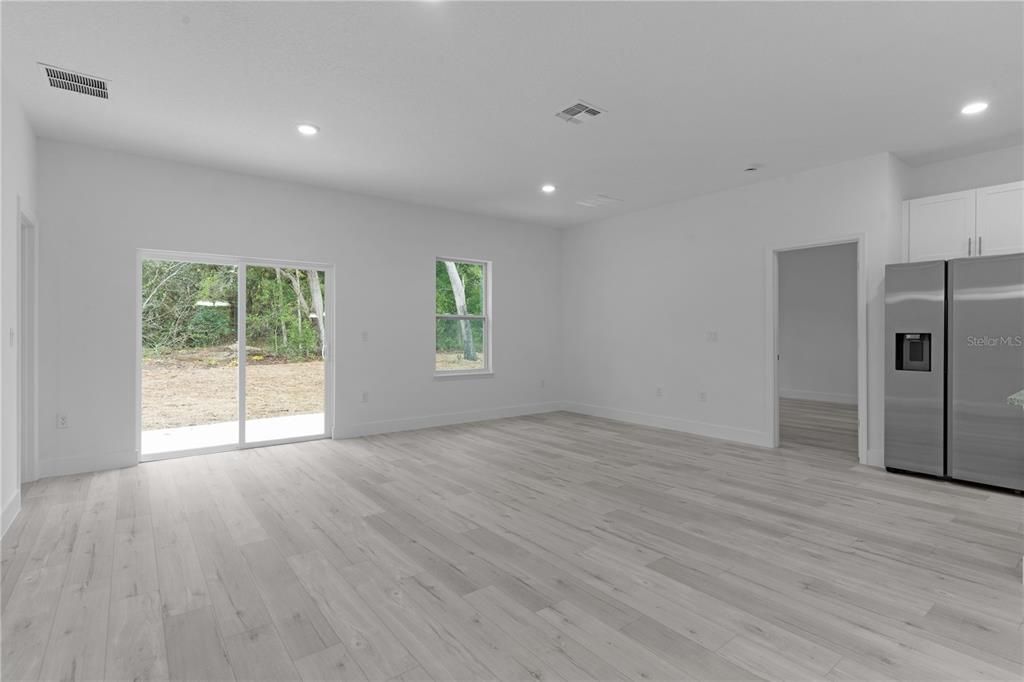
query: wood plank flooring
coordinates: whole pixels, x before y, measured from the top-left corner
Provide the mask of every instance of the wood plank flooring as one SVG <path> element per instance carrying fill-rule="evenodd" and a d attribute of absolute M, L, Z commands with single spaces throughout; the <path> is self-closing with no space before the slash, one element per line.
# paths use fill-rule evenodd
<path fill-rule="evenodd" d="M 324 441 L 151 463 L 124 470 L 43 480 L 24 489 L 24 508 L 3 540 L 2 679 L 384 680 L 769 679 L 1021 679 L 1023 500 L 1017 495 L 888 473 L 851 463 L 848 453 L 798 446 L 769 450 L 565 413 L 555 413 L 344 441 Z"/>
<path fill-rule="evenodd" d="M 855 462 L 858 451 L 858 421 L 857 406 L 837 403 L 780 398 L 779 403 L 780 425 L 780 444 L 785 445 L 804 445 L 842 452 L 851 453 Z"/>

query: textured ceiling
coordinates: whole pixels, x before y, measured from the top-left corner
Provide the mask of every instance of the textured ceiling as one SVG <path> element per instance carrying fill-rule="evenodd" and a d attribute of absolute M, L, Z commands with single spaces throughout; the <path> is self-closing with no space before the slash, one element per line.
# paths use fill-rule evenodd
<path fill-rule="evenodd" d="M 1024 4 L 1016 3 L 756 3 L 414 2 L 60 3 L 7 1 L 2 6 L 4 88 L 16 89 L 38 134 L 404 200 L 551 224 L 577 223 L 876 152 L 892 151 L 914 164 L 1021 141 Z M 35 62 L 46 62 L 111 79 L 109 102 L 48 88 Z M 579 98 L 605 108 L 607 113 L 582 125 L 565 124 L 553 115 Z M 988 113 L 969 120 L 958 113 L 963 103 L 979 97 L 992 101 Z M 296 134 L 294 124 L 305 119 L 321 126 L 321 135 L 308 140 Z M 575 203 L 600 193 L 623 202 L 588 208 Z M 550 197 L 537 190 L 546 181 L 560 188 Z M 757 174 L 742 172 L 751 162 L 764 165 Z"/>

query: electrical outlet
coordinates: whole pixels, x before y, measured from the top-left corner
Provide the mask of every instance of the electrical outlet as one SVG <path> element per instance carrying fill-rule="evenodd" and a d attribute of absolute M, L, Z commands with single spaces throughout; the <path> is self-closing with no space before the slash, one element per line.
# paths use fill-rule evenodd
<path fill-rule="evenodd" d="M 368 332 L 364 330 L 363 332 L 362 330 L 361 337 L 363 343 L 368 342 L 368 338 L 369 338 Z"/>
<path fill-rule="evenodd" d="M 58 414 L 56 418 L 57 426 L 58 429 L 64 429 L 68 428 L 68 419 L 66 414 Z"/>
<path fill-rule="evenodd" d="M 718 334 L 717 330 L 707 331 L 706 338 L 708 342 L 718 342 Z"/>
<path fill-rule="evenodd" d="M 368 403 L 369 401 L 369 394 L 366 390 L 361 393 L 361 402 L 364 403 Z"/>
<path fill-rule="evenodd" d="M 663 397 L 663 388 L 659 386 L 660 387 L 656 387 L 655 393 L 658 398 Z"/>
<path fill-rule="evenodd" d="M 540 386 L 542 389 L 546 387 L 546 381 L 547 380 L 541 379 L 540 384 Z"/>
<path fill-rule="evenodd" d="M 700 402 L 704 403 L 708 403 L 708 398 L 707 393 L 703 391 L 699 393 L 699 398 Z"/>

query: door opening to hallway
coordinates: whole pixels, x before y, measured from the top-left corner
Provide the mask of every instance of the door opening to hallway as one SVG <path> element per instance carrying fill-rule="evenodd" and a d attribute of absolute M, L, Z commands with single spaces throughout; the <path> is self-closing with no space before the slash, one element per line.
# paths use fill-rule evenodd
<path fill-rule="evenodd" d="M 855 460 L 858 452 L 858 381 L 857 244 L 853 242 L 778 252 L 778 315 L 777 376 L 780 440 L 781 446 L 800 444 L 848 454 Z"/>

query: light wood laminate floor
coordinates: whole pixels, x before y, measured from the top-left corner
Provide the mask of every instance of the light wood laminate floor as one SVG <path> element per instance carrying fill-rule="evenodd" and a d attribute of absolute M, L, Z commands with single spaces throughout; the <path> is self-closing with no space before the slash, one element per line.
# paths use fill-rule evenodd
<path fill-rule="evenodd" d="M 803 445 L 848 453 L 852 455 L 851 461 L 856 461 L 858 450 L 858 421 L 857 406 L 838 403 L 780 398 L 779 403 L 780 425 L 780 440 L 783 445 Z"/>
<path fill-rule="evenodd" d="M 3 679 L 564 679 L 1021 679 L 1023 501 L 1017 495 L 888 473 L 850 463 L 848 454 L 798 446 L 769 450 L 565 413 L 542 415 L 336 442 L 324 441 L 151 463 L 123 470 L 45 480 L 24 489 L 24 508 L 3 541 Z"/>

